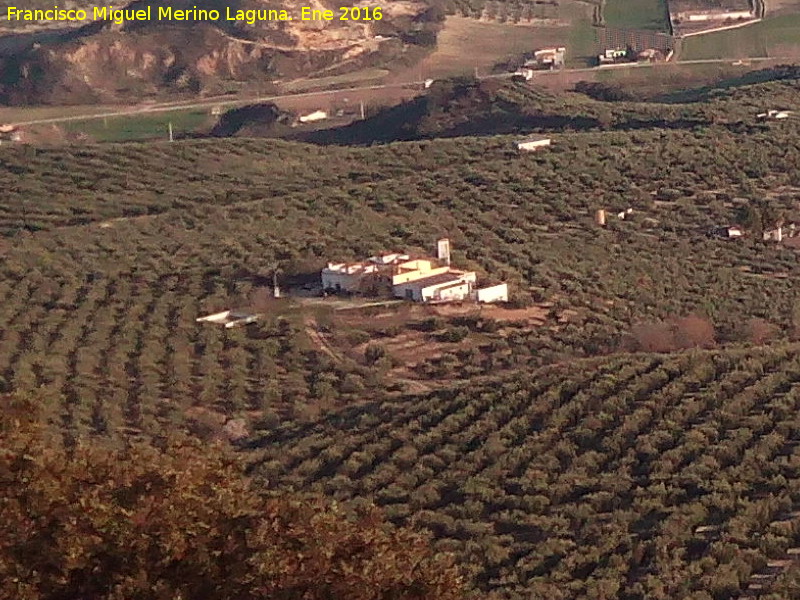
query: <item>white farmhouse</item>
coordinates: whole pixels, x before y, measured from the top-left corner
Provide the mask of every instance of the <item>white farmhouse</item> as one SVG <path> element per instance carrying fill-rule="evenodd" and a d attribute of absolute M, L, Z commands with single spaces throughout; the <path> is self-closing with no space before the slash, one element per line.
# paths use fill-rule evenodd
<path fill-rule="evenodd" d="M 508 300 L 508 284 L 494 285 L 480 289 L 476 287 L 477 277 L 475 272 L 455 269 L 450 266 L 450 243 L 446 238 L 437 241 L 437 258 L 411 258 L 408 254 L 390 253 L 371 257 L 364 262 L 342 263 L 329 263 L 321 272 L 322 286 L 324 290 L 353 293 L 372 293 L 377 289 L 390 289 L 393 297 L 419 302 L 440 302 L 461 301 L 469 299 L 481 302 L 500 302 Z"/>
<path fill-rule="evenodd" d="M 340 263 L 329 263 L 321 272 L 322 289 L 327 290 L 349 292 L 358 292 L 363 290 L 365 281 L 369 279 L 373 279 L 392 271 L 391 267 L 405 263 L 410 259 L 409 254 L 389 253 L 371 257 L 362 262 Z"/>

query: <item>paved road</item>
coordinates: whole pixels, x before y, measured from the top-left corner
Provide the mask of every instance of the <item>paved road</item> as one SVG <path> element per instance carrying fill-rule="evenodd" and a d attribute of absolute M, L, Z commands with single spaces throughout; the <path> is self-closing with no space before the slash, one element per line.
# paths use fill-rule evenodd
<path fill-rule="evenodd" d="M 396 88 L 400 89 L 411 84 L 390 84 L 386 85 L 375 85 L 325 91 L 315 91 L 267 96 L 255 96 L 241 97 L 227 96 L 206 98 L 200 101 L 184 101 L 159 103 L 143 106 L 137 106 L 122 110 L 101 112 L 96 113 L 11 122 L 10 125 L 22 126 L 92 120 L 106 118 L 177 111 L 221 105 L 228 106 L 261 102 L 266 102 L 292 98 L 322 97 L 345 92 L 352 92 Z M 419 82 L 420 87 L 423 82 Z"/>
<path fill-rule="evenodd" d="M 371 85 L 324 91 L 313 91 L 265 96 L 232 97 L 228 95 L 205 98 L 199 101 L 174 101 L 134 107 L 122 110 L 101 112 L 90 114 L 45 118 L 9 123 L 15 126 L 24 126 L 93 120 L 111 117 L 121 117 L 142 114 L 151 114 L 208 107 L 217 105 L 229 107 L 260 102 L 271 102 L 295 98 L 322 98 L 336 94 L 393 89 L 406 89 L 412 86 L 423 87 L 424 81 Z M 730 59 L 707 59 L 701 60 L 682 61 L 675 63 L 630 63 L 597 67 L 535 72 L 535 77 L 543 77 L 565 73 L 587 73 L 613 69 L 646 68 L 658 68 L 667 64 L 689 65 L 735 63 Z M 788 58 L 771 57 L 747 59 L 743 64 L 780 60 L 793 60 Z M 503 73 L 477 77 L 482 80 L 509 78 L 511 73 Z"/>

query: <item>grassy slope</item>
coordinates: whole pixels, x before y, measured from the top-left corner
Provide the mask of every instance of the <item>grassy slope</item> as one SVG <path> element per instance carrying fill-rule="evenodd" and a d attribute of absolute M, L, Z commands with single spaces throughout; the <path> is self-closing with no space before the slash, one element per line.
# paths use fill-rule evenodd
<path fill-rule="evenodd" d="M 570 20 L 571 26 L 566 42 L 567 48 L 567 67 L 576 68 L 581 68 L 594 65 L 596 51 L 595 34 L 592 26 L 591 7 L 583 3 L 562 3 L 559 18 Z M 565 45 L 563 35 L 557 42 L 558 45 Z M 537 47 L 544 47 L 537 43 Z"/>
<path fill-rule="evenodd" d="M 104 120 L 98 119 L 87 121 L 66 122 L 62 127 L 67 132 L 78 133 L 88 135 L 92 141 L 103 142 L 109 141 L 120 142 L 154 139 L 164 139 L 168 138 L 169 123 L 172 123 L 174 137 L 189 134 L 213 123 L 214 118 L 209 115 L 209 109 L 196 109 L 185 111 L 178 111 L 155 115 L 135 115 L 128 117 L 112 117 Z"/>
<path fill-rule="evenodd" d="M 777 56 L 782 57 L 796 57 L 800 51 L 800 15 L 795 14 L 769 18 L 759 23 L 737 29 L 691 37 L 684 41 L 681 59 L 688 60 L 723 58 L 743 58 Z"/>
<path fill-rule="evenodd" d="M 668 32 L 669 28 L 666 0 L 610 0 L 604 6 L 604 16 L 606 24 L 611 27 L 635 29 L 647 29 Z"/>
<path fill-rule="evenodd" d="M 584 68 L 594 65 L 596 58 L 595 34 L 591 22 L 587 19 L 575 21 L 568 38 L 568 45 L 567 68 Z"/>

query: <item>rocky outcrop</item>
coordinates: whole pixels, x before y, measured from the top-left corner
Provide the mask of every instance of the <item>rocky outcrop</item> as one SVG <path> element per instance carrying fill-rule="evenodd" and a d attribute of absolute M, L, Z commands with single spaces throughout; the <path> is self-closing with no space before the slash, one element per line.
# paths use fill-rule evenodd
<path fill-rule="evenodd" d="M 214 137 L 227 137 L 237 135 L 243 135 L 247 137 L 269 137 L 275 134 L 278 125 L 290 126 L 294 119 L 293 114 L 280 110 L 274 103 L 261 103 L 232 109 L 221 115 L 217 123 L 208 134 Z"/>

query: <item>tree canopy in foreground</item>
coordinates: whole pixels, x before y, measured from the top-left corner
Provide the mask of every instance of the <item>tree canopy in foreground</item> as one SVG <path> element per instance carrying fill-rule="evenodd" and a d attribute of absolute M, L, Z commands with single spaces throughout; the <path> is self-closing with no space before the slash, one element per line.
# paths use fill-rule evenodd
<path fill-rule="evenodd" d="M 184 439 L 162 449 L 136 442 L 119 449 L 81 442 L 71 449 L 53 441 L 38 421 L 31 402 L 7 398 L 0 419 L 0 597 L 23 600 L 104 598 L 113 599 L 336 599 L 359 600 L 448 599 L 461 597 L 461 581 L 454 565 L 447 556 L 434 555 L 423 536 L 386 525 L 374 507 L 351 508 L 315 498 L 288 495 L 266 496 L 252 490 L 237 458 L 220 447 Z"/>

